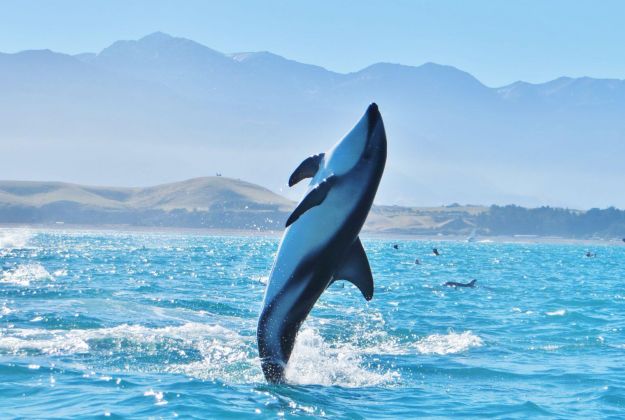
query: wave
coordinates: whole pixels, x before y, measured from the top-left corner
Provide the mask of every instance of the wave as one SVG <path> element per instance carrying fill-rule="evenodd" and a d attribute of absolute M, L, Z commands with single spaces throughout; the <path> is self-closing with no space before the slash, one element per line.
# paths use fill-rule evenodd
<path fill-rule="evenodd" d="M 187 323 L 179 326 L 155 328 L 125 324 L 110 328 L 63 330 L 29 329 L 12 329 L 0 330 L 0 353 L 19 355 L 27 354 L 66 355 L 94 353 L 98 358 L 110 357 L 110 351 L 127 352 L 122 358 L 140 357 L 142 353 L 151 356 L 160 344 L 165 348 L 158 350 L 168 354 L 165 359 L 173 355 L 183 359 L 176 363 L 152 365 L 152 370 L 183 374 L 205 380 L 216 380 L 228 383 L 263 383 L 264 379 L 257 356 L 255 336 L 245 336 L 222 326 L 196 323 Z M 311 329 L 304 329 L 299 335 L 286 378 L 294 384 L 315 384 L 347 386 L 373 386 L 391 381 L 397 375 L 390 373 L 370 372 L 358 350 L 349 344 L 343 345 L 327 344 L 317 332 Z"/>
<path fill-rule="evenodd" d="M 568 320 L 579 323 L 599 325 L 606 324 L 610 322 L 610 318 L 596 313 L 593 313 L 589 311 L 584 311 L 587 313 L 583 313 L 580 311 L 575 311 L 567 309 L 557 309 L 559 310 L 548 311 L 544 314 L 550 317 L 566 317 Z"/>
<path fill-rule="evenodd" d="M 10 308 L 5 304 L 7 303 L 3 303 L 2 307 L 0 307 L 0 318 L 2 318 L 2 316 L 7 315 L 13 312 L 14 312 L 14 310 Z"/>
<path fill-rule="evenodd" d="M 0 353 L 16 355 L 91 355 L 100 362 L 108 360 L 122 360 L 126 370 L 130 361 L 141 360 L 142 369 L 147 361 L 149 370 L 182 374 L 200 379 L 234 384 L 249 383 L 263 383 L 264 379 L 259 363 L 254 335 L 244 335 L 221 325 L 190 322 L 178 326 L 152 327 L 125 324 L 108 328 L 58 330 L 13 328 L 0 330 Z M 483 345 L 482 340 L 470 331 L 459 333 L 433 334 L 411 343 L 403 343 L 381 331 L 371 332 L 369 336 L 355 335 L 350 339 L 333 341 L 323 338 L 317 329 L 305 326 L 298 335 L 293 353 L 286 372 L 287 382 L 299 385 L 319 385 L 349 387 L 394 386 L 402 379 L 399 371 L 383 367 L 376 356 L 418 354 L 444 355 L 457 353 Z"/>
<path fill-rule="evenodd" d="M 472 348 L 480 347 L 484 345 L 483 340 L 471 331 L 466 331 L 459 333 L 451 331 L 446 334 L 432 334 L 411 342 L 407 342 L 397 337 L 390 336 L 383 330 L 374 330 L 374 331 L 363 333 L 362 338 L 365 343 L 362 347 L 363 352 L 368 354 L 383 355 L 401 355 L 418 354 L 429 355 L 433 354 L 438 355 L 443 355 L 459 353 L 466 351 Z"/>
<path fill-rule="evenodd" d="M 29 329 L 8 329 L 4 330 L 0 330 L 0 352 L 17 355 L 26 353 L 33 354 L 62 355 L 85 353 L 89 351 L 89 346 L 81 332 L 90 330 L 71 330 L 67 331 L 61 330 Z"/>
<path fill-rule="evenodd" d="M 566 315 L 567 311 L 564 309 L 558 309 L 560 310 L 550 311 L 546 312 L 545 314 L 549 316 L 562 316 Z"/>
<path fill-rule="evenodd" d="M 328 385 L 346 387 L 362 387 L 388 385 L 393 383 L 400 377 L 397 372 L 383 371 L 365 361 L 366 354 L 360 349 L 349 342 L 328 342 L 313 328 L 305 327 L 298 334 L 294 349 L 285 374 L 289 383 L 299 385 Z M 170 372 L 180 373 L 206 380 L 218 380 L 229 383 L 263 383 L 264 379 L 257 354 L 255 337 L 241 336 L 228 329 L 223 329 L 220 334 L 212 336 L 210 340 L 203 340 L 197 344 L 203 359 L 194 362 L 174 365 L 169 368 Z"/>
<path fill-rule="evenodd" d="M 144 396 L 153 396 L 155 400 L 155 405 L 159 406 L 168 404 L 168 401 L 164 399 L 164 395 L 162 391 L 154 391 L 153 389 L 147 390 L 149 391 L 144 392 Z"/>
<path fill-rule="evenodd" d="M 7 283 L 25 287 L 30 286 L 31 282 L 54 278 L 41 264 L 35 263 L 18 265 L 16 268 L 4 272 L 0 278 L 0 283 Z"/>
<path fill-rule="evenodd" d="M 415 345 L 416 349 L 422 354 L 433 354 L 442 355 L 458 353 L 465 351 L 471 348 L 484 346 L 481 338 L 475 335 L 470 331 L 466 331 L 461 333 L 450 332 L 444 335 L 440 334 L 436 334 L 430 335 L 418 341 Z"/>
<path fill-rule="evenodd" d="M 358 347 L 349 342 L 343 343 L 327 343 L 315 329 L 305 328 L 298 335 L 292 357 L 287 367 L 286 376 L 288 382 L 301 385 L 336 385 L 344 387 L 359 387 L 389 385 L 397 382 L 400 378 L 399 372 L 391 370 L 384 370 L 372 364 L 365 362 L 364 357 L 365 353 Z"/>
<path fill-rule="evenodd" d="M 27 229 L 0 229 L 0 249 L 21 249 L 26 248 L 29 242 L 33 235 L 31 231 Z"/>

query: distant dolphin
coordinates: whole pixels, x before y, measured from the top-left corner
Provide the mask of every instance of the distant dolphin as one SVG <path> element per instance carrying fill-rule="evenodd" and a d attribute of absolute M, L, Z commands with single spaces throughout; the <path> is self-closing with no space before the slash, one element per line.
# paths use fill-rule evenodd
<path fill-rule="evenodd" d="M 377 105 L 373 102 L 353 129 L 326 154 L 322 153 L 308 158 L 301 163 L 289 179 L 289 187 L 306 178 L 312 178 L 306 195 L 289 217 L 266 288 L 262 312 L 258 322 L 257 337 L 262 369 L 268 382 L 275 383 L 284 382 L 285 369 L 292 352 L 298 330 L 320 296 L 334 280 L 347 280 L 357 286 L 368 301 L 373 297 L 373 280 L 368 260 L 358 236 L 372 205 L 385 165 L 387 150 L 385 130 Z"/>
<path fill-rule="evenodd" d="M 472 288 L 475 286 L 476 280 L 477 279 L 473 279 L 471 282 L 467 283 L 462 283 L 450 281 L 445 283 L 444 286 L 453 287 L 468 287 Z"/>

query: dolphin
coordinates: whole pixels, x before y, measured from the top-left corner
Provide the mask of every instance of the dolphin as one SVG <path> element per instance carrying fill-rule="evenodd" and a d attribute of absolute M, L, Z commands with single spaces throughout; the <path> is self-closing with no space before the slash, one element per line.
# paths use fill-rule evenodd
<path fill-rule="evenodd" d="M 444 286 L 453 287 L 467 287 L 472 288 L 475 286 L 476 280 L 477 279 L 473 279 L 471 282 L 467 283 L 462 283 L 451 281 L 446 282 L 444 285 Z"/>
<path fill-rule="evenodd" d="M 295 343 L 295 339 L 299 329 L 320 296 L 335 280 L 347 280 L 356 285 L 367 301 L 373 297 L 373 278 L 366 254 L 358 236 L 372 205 L 385 166 L 387 150 L 386 135 L 382 119 L 376 104 L 372 103 L 354 128 L 330 150 L 307 158 L 294 171 L 289 180 L 289 187 L 306 178 L 312 178 L 306 194 L 288 219 L 266 287 L 262 311 L 258 320 L 257 337 L 260 360 L 265 377 L 269 383 L 283 383 L 285 379 L 285 370 Z"/>

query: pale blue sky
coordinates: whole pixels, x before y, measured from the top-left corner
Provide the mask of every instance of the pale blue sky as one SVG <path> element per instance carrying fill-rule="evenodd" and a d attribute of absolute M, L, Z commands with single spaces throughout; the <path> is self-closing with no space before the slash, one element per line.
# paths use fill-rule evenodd
<path fill-rule="evenodd" d="M 625 1 L 494 1 L 401 1 L 334 0 L 296 1 L 106 0 L 1 0 L 0 5 L 0 51 L 5 52 L 44 48 L 71 53 L 98 51 L 119 39 L 135 39 L 158 30 L 195 40 L 223 52 L 268 50 L 299 61 L 316 64 L 341 72 L 355 71 L 375 62 L 383 61 L 417 65 L 430 61 L 453 65 L 469 72 L 488 85 L 499 86 L 518 80 L 541 82 L 564 75 L 625 78 L 625 24 Z"/>

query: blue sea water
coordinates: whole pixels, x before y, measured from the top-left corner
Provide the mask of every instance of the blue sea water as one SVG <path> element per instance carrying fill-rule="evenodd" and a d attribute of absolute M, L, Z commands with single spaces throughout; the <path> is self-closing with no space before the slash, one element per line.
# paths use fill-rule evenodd
<path fill-rule="evenodd" d="M 266 282 L 279 239 L 262 237 L 225 237 L 179 234 L 0 230 L 0 418 L 100 417 L 105 418 L 260 418 L 324 416 L 335 418 L 494 417 L 510 418 L 545 417 L 621 417 L 625 416 L 625 245 L 593 246 L 596 258 L 585 258 L 588 246 L 566 245 L 364 240 L 376 282 L 375 298 L 368 304 L 353 285 L 339 282 L 325 292 L 300 331 L 287 374 L 289 385 L 275 386 L 265 384 L 257 357 L 255 327 Z M 456 290 L 442 285 L 447 281 L 466 281 L 477 278 L 477 288 Z M 434 245 L 442 252 L 438 258 L 430 253 Z"/>

